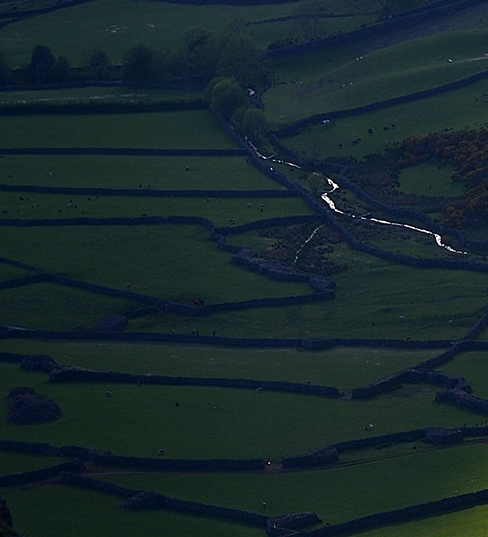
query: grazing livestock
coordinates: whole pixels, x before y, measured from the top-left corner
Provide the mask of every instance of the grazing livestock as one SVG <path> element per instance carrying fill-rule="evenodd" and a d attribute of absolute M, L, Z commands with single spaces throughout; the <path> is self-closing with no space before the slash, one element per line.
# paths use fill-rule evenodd
<path fill-rule="evenodd" d="M 113 395 L 112 394 L 111 391 L 107 391 L 109 390 L 105 391 L 105 396 L 109 397 Z"/>

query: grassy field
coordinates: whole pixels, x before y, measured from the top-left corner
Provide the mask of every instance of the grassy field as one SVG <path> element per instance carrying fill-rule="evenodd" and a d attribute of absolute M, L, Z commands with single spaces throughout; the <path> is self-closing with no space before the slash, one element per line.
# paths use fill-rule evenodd
<path fill-rule="evenodd" d="M 470 85 L 465 88 L 409 103 L 393 106 L 386 109 L 331 121 L 328 125 L 315 126 L 294 137 L 290 137 L 283 140 L 285 144 L 317 158 L 332 157 L 332 156 L 361 158 L 365 155 L 379 153 L 390 147 L 394 147 L 409 135 L 422 135 L 446 129 L 461 130 L 466 126 L 475 129 L 484 126 L 488 121 L 488 108 L 486 104 L 484 94 L 488 92 L 488 81 L 484 80 Z M 363 140 L 358 144 L 352 144 L 359 137 Z M 374 130 L 374 134 L 367 134 L 370 128 Z"/>
<path fill-rule="evenodd" d="M 210 334 L 216 329 L 218 335 L 236 337 L 291 337 L 346 337 L 416 339 L 441 339 L 454 340 L 466 333 L 482 314 L 486 305 L 486 294 L 482 291 L 486 286 L 486 275 L 459 271 L 448 271 L 410 268 L 378 263 L 376 267 L 366 267 L 335 276 L 338 287 L 335 300 L 310 304 L 275 308 L 261 308 L 249 311 L 237 311 L 190 319 L 172 315 L 136 319 L 130 322 L 131 330 L 186 333 L 197 330 L 202 334 Z"/>
<path fill-rule="evenodd" d="M 160 148 L 165 149 L 225 149 L 236 148 L 234 142 L 221 128 L 218 120 L 207 111 L 200 110 L 196 111 L 139 114 L 68 116 L 14 116 L 1 118 L 0 127 L 4 134 L 1 142 L 3 147 L 53 147 L 57 148 L 76 147 Z"/>
<path fill-rule="evenodd" d="M 441 168 L 434 164 L 427 163 L 420 165 L 414 166 L 402 169 L 399 175 L 399 191 L 409 194 L 425 195 L 430 196 L 438 196 L 455 197 L 463 195 L 462 183 L 451 181 L 450 176 L 455 168 L 448 166 Z"/>
<path fill-rule="evenodd" d="M 29 271 L 3 263 L 0 263 L 0 280 L 3 281 L 8 281 L 8 280 L 30 276 L 32 273 Z"/>
<path fill-rule="evenodd" d="M 282 189 L 281 185 L 271 180 L 247 163 L 244 157 L 212 157 L 174 156 L 166 157 L 96 156 L 92 155 L 78 156 L 38 156 L 24 156 L 5 155 L 0 160 L 0 181 L 5 184 L 18 185 L 28 185 L 83 188 L 88 187 L 116 188 L 120 189 L 131 188 L 150 188 L 164 190 L 208 189 L 229 190 Z M 185 170 L 190 167 L 190 172 Z"/>
<path fill-rule="evenodd" d="M 132 487 L 158 490 L 167 495 L 272 515 L 314 509 L 326 524 L 487 488 L 486 442 L 468 440 L 456 446 L 441 449 L 421 442 L 376 447 L 342 455 L 335 468 L 294 472 L 277 470 L 282 458 L 341 441 L 431 426 L 457 427 L 484 424 L 485 416 L 434 402 L 437 386 L 410 383 L 369 400 L 331 399 L 300 394 L 207 387 L 128 385 L 109 383 L 49 384 L 47 373 L 22 371 L 20 364 L 0 362 L 0 397 L 16 386 L 29 386 L 60 404 L 64 415 L 56 422 L 19 427 L 6 422 L 6 404 L 0 411 L 0 438 L 104 449 L 123 455 L 156 457 L 162 448 L 169 458 L 260 457 L 275 463 L 263 472 L 231 474 L 105 472 L 104 478 Z M 410 268 L 353 250 L 331 230 L 323 229 L 323 259 L 348 270 L 334 274 L 336 299 L 286 307 L 256 308 L 192 318 L 165 312 L 130 320 L 127 331 L 271 338 L 342 337 L 456 341 L 485 313 L 488 275 L 471 271 Z M 311 294 L 309 284 L 280 282 L 231 264 L 232 254 L 219 250 L 202 225 L 1 227 L 0 255 L 76 279 L 151 295 L 191 305 L 198 298 L 210 303 Z M 129 373 L 278 380 L 334 386 L 346 392 L 441 354 L 445 348 L 415 351 L 385 347 L 336 347 L 315 352 L 297 348 L 258 349 L 191 345 L 6 339 L 1 333 L 0 351 L 50 355 L 61 364 Z M 425 38 L 371 52 L 371 41 L 274 61 L 275 86 L 265 94 L 266 114 L 274 126 L 332 109 L 347 108 L 429 87 L 487 69 L 486 30 L 453 32 Z M 297 35 L 291 20 L 245 24 L 291 14 L 297 3 L 262 6 L 185 5 L 127 0 L 94 0 L 85 4 L 19 22 L 0 30 L 0 47 L 14 66 L 28 62 L 33 45 L 46 44 L 78 66 L 92 46 L 104 47 L 117 64 L 126 49 L 138 43 L 174 49 L 187 29 L 199 24 L 223 36 L 230 24 L 241 27 L 265 47 L 270 41 Z M 1 156 L 0 182 L 12 185 L 154 189 L 220 189 L 246 191 L 283 188 L 255 170 L 243 157 Z M 209 519 L 157 511 L 131 512 L 120 509 L 120 499 L 54 484 L 37 485 L 2 489 L 19 531 L 37 537 L 75 536 L 131 537 L 164 533 L 168 537 L 256 537 L 264 531 Z M 0 117 L 1 147 L 99 147 L 184 149 L 237 148 L 213 115 L 203 110 L 167 113 Z M 358 158 L 396 146 L 408 135 L 446 129 L 477 128 L 488 123 L 487 81 L 431 98 L 317 126 L 283 142 L 316 158 L 338 156 Z M 1 192 L 1 218 L 37 218 L 172 215 L 202 216 L 223 227 L 278 216 L 314 214 L 300 198 L 162 198 Z M 102 318 L 144 305 L 49 282 L 0 291 L 0 324 L 55 330 L 90 329 Z M 487 509 L 481 507 L 362 533 L 367 537 L 482 535 Z M 76 89 L 34 93 L 0 93 L 0 104 L 22 101 L 152 100 L 176 98 L 175 92 L 120 87 Z M 408 194 L 452 197 L 462 193 L 449 178 L 452 169 L 423 165 L 401 171 L 398 190 Z M 325 19 L 321 32 L 332 33 L 368 24 L 379 18 L 379 1 L 330 0 L 326 10 L 341 17 Z M 394 251 L 432 257 L 446 254 L 431 243 L 386 230 L 368 232 L 353 228 L 364 240 Z M 477 397 L 488 397 L 485 352 L 472 352 L 459 355 L 441 369 L 465 376 Z M 278 241 L 294 245 L 300 235 L 290 225 L 275 236 L 258 231 L 228 236 L 228 243 L 262 252 Z M 62 460 L 2 452 L 0 474 L 48 466 Z M 32 273 L 0 263 L 0 282 Z M 370 210 L 342 190 L 337 204 Z M 392 9 L 417 5 L 417 0 L 397 0 Z M 312 189 L 300 169 L 289 176 Z M 90 463 L 90 473 L 103 471 Z"/>
<path fill-rule="evenodd" d="M 488 375 L 488 367 L 486 361 L 486 352 L 465 352 L 455 357 L 455 359 L 441 368 L 443 371 L 450 372 L 456 371 L 456 374 L 462 375 L 472 387 L 474 395 L 481 398 L 488 398 L 488 392 L 486 382 Z"/>
<path fill-rule="evenodd" d="M 257 298 L 264 296 L 284 296 L 309 293 L 310 289 L 307 284 L 277 282 L 230 264 L 231 254 L 220 251 L 203 228 L 191 225 L 168 225 L 164 226 L 124 226 L 52 228 L 11 228 L 7 236 L 2 239 L 3 256 L 40 266 L 46 270 L 62 274 L 66 276 L 121 289 L 129 282 L 133 291 L 192 304 L 197 297 L 209 303 Z M 239 281 L 241 286 L 235 286 L 234 281 Z M 141 252 L 135 257 L 131 252 Z M 63 256 L 57 255 L 62 250 Z"/>
<path fill-rule="evenodd" d="M 51 47 L 55 56 L 66 55 L 73 66 L 83 64 L 88 51 L 95 46 L 105 49 L 114 63 L 121 63 L 124 52 L 140 43 L 157 48 L 174 49 L 179 46 L 182 34 L 198 25 L 220 35 L 225 34 L 230 26 L 239 26 L 265 47 L 273 41 L 287 37 L 299 37 L 296 27 L 290 20 L 251 25 L 246 23 L 267 20 L 292 14 L 297 3 L 273 4 L 268 6 L 200 5 L 182 5 L 160 2 L 139 3 L 132 0 L 96 0 L 88 3 L 25 20 L 9 26 L 2 30 L 0 36 L 0 46 L 6 53 L 14 67 L 28 62 L 33 47 L 40 43 Z M 379 6 L 372 0 L 366 0 L 358 10 L 357 3 L 352 0 L 344 1 L 335 0 L 327 4 L 327 12 L 345 16 L 326 20 L 322 32 L 327 34 L 350 30 L 377 21 Z"/>
<path fill-rule="evenodd" d="M 49 535 L 49 537 L 64 537 L 68 535 L 80 537 L 97 532 L 105 537 L 133 537 L 135 533 L 143 535 L 158 534 L 164 527 L 164 533 L 169 537 L 175 537 L 196 533 L 203 537 L 262 537 L 264 530 L 208 518 L 196 517 L 156 510 L 148 512 L 120 509 L 121 499 L 67 486 L 47 485 L 43 487 L 30 489 L 0 489 L 1 496 L 6 498 L 14 520 L 14 524 L 23 531 L 25 535 Z M 80 507 L 86 512 L 80 517 Z M 27 511 L 29 516 L 24 516 Z"/>
<path fill-rule="evenodd" d="M 98 384 L 48 384 L 46 375 L 34 375 L 23 373 L 10 364 L 1 364 L 0 369 L 9 376 L 2 381 L 2 390 L 13 385 L 12 380 L 17 376 L 24 386 L 30 386 L 57 402 L 63 410 L 63 417 L 54 423 L 36 424 L 23 428 L 5 423 L 0 426 L 1 438 L 45 442 L 58 445 L 82 445 L 86 447 L 108 450 L 121 455 L 156 456 L 162 446 L 169 458 L 263 458 L 274 459 L 301 453 L 336 442 L 367 436 L 366 425 L 374 422 L 376 434 L 408 430 L 428 426 L 432 424 L 448 427 L 479 423 L 480 416 L 470 415 L 452 406 L 434 403 L 435 388 L 417 385 L 407 386 L 390 394 L 364 401 L 337 400 L 298 394 L 206 387 L 144 386 L 103 383 Z M 111 390 L 112 398 L 104 397 L 105 390 Z"/>
<path fill-rule="evenodd" d="M 2 217 L 9 218 L 64 218 L 91 217 L 95 218 L 157 216 L 191 216 L 208 218 L 218 226 L 228 226 L 231 220 L 239 224 L 243 224 L 264 218 L 271 218 L 292 215 L 310 215 L 314 212 L 299 198 L 230 198 L 208 198 L 202 197 L 184 198 L 140 196 L 75 196 L 71 194 L 40 194 L 29 192 L 16 192 L 2 194 L 0 222 Z"/>
<path fill-rule="evenodd" d="M 168 100 L 176 100 L 182 98 L 190 99 L 203 98 L 203 92 L 193 92 L 183 93 L 179 90 L 157 88 L 139 87 L 116 86 L 112 87 L 94 87 L 74 88 L 70 88 L 51 90 L 26 90 L 4 91 L 0 92 L 0 105 L 7 104 L 43 103 L 50 104 L 61 104 L 77 102 L 150 102 Z"/>
<path fill-rule="evenodd" d="M 342 54 L 333 61 L 334 48 L 300 56 L 300 62 L 285 60 L 275 66 L 276 86 L 267 92 L 265 98 L 266 111 L 271 123 L 288 123 L 313 114 L 355 107 L 442 85 L 488 69 L 485 46 L 487 30 L 470 30 L 431 36 L 403 43 L 366 54 L 361 51 L 362 44 L 341 49 Z"/>
<path fill-rule="evenodd" d="M 99 320 L 120 312 L 139 308 L 143 305 L 138 302 L 101 295 L 69 287 L 47 283 L 31 285 L 2 291 L 2 324 L 25 328 L 47 330 L 73 330 L 81 326 L 88 328 L 94 327 Z"/>
<path fill-rule="evenodd" d="M 266 500 L 268 514 L 277 515 L 287 512 L 300 512 L 310 508 L 329 524 L 344 522 L 355 516 L 364 516 L 383 510 L 391 510 L 486 488 L 487 467 L 484 463 L 488 447 L 476 444 L 443 450 L 440 458 L 438 448 L 427 451 L 412 451 L 412 445 L 405 446 L 403 455 L 391 459 L 369 462 L 347 467 L 337 467 L 332 470 L 264 475 L 235 475 L 231 480 L 225 475 L 209 474 L 176 476 L 168 475 L 161 477 L 148 474 L 108 476 L 108 480 L 133 488 L 155 490 L 169 496 L 258 512 L 262 511 L 261 502 Z M 352 512 L 351 507 L 354 503 L 360 506 Z"/>
<path fill-rule="evenodd" d="M 193 345 L 139 344 L 104 342 L 57 342 L 2 340 L 0 344 L 0 352 L 12 352 L 49 354 L 59 363 L 100 370 L 110 370 L 138 374 L 152 374 L 182 376 L 223 377 L 249 378 L 258 380 L 269 379 L 296 382 L 311 380 L 316 384 L 334 386 L 343 391 L 349 391 L 356 387 L 373 382 L 406 367 L 410 367 L 438 355 L 442 349 L 420 350 L 338 347 L 324 351 L 307 351 L 300 349 L 241 349 Z"/>

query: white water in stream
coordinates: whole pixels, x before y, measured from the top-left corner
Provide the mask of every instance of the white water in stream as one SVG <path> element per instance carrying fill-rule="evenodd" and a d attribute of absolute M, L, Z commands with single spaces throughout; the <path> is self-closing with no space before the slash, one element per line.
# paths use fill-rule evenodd
<path fill-rule="evenodd" d="M 465 252 L 456 250 L 442 242 L 442 236 L 432 231 L 402 223 L 388 221 L 367 216 L 359 216 L 347 213 L 344 212 L 338 209 L 333 201 L 329 196 L 340 188 L 338 184 L 333 181 L 329 178 L 326 179 L 331 187 L 330 191 L 323 193 L 321 197 L 331 210 L 338 214 L 346 215 L 352 218 L 358 218 L 362 220 L 366 220 L 380 224 L 394 226 L 412 230 L 429 235 L 433 236 L 437 245 L 453 253 L 464 254 L 468 254 Z"/>
<path fill-rule="evenodd" d="M 442 236 L 429 230 L 412 226 L 408 224 L 388 221 L 367 216 L 360 216 L 344 212 L 338 209 L 333 201 L 329 196 L 341 187 L 330 178 L 326 178 L 327 182 L 331 186 L 331 190 L 322 194 L 321 198 L 329 207 L 333 212 L 354 218 L 357 218 L 384 225 L 388 225 L 412 230 L 421 233 L 432 236 L 438 246 L 445 249 L 449 252 L 466 255 L 467 252 L 456 250 L 442 242 Z M 291 167 L 301 169 L 301 167 L 296 164 L 273 158 L 274 155 L 267 157 L 262 154 L 248 141 L 250 145 L 259 157 L 265 160 L 287 165 Z M 308 242 L 312 239 L 321 226 L 318 226 L 297 251 L 295 257 L 294 263 L 296 263 L 300 253 Z"/>

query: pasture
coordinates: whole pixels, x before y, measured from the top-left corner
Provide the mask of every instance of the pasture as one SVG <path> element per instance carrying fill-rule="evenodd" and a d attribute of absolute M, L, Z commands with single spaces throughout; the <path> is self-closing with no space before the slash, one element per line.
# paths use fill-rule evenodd
<path fill-rule="evenodd" d="M 282 22 L 269 20 L 291 15 L 297 2 L 264 6 L 228 5 L 192 5 L 155 2 L 136 3 L 130 0 L 96 0 L 88 3 L 21 21 L 6 28 L 0 36 L 0 47 L 5 50 L 11 63 L 16 67 L 27 62 L 35 45 L 41 43 L 51 47 L 56 56 L 67 55 L 72 65 L 82 65 L 90 49 L 96 47 L 105 49 L 115 64 L 120 64 L 126 51 L 141 42 L 152 47 L 165 50 L 177 49 L 186 31 L 198 26 L 220 35 L 227 33 L 234 27 L 240 27 L 265 47 L 271 42 L 291 36 L 298 37 L 295 27 L 289 20 Z M 349 16 L 351 9 L 358 10 L 354 1 L 342 2 L 335 0 L 330 6 L 331 13 L 345 16 L 328 20 L 324 26 L 324 32 L 329 33 L 353 29 L 377 21 L 378 5 L 369 0 L 359 10 L 370 14 L 360 13 L 353 17 Z M 249 24 L 257 21 L 271 21 L 263 24 Z"/>
<path fill-rule="evenodd" d="M 56 148 L 79 147 L 182 149 L 232 149 L 236 147 L 233 141 L 221 128 L 217 119 L 206 110 L 195 111 L 132 114 L 57 116 L 13 116 L 0 118 L 0 127 L 3 133 L 1 145 L 5 148 L 51 147 Z"/>
<path fill-rule="evenodd" d="M 280 198 L 250 197 L 228 198 L 186 197 L 180 198 L 169 195 L 162 197 L 154 197 L 149 194 L 133 196 L 88 195 L 56 194 L 43 194 L 28 192 L 16 192 L 2 194 L 1 210 L 5 212 L 0 217 L 26 219 L 52 219 L 86 217 L 97 218 L 159 216 L 191 216 L 211 219 L 216 226 L 228 226 L 231 220 L 240 225 L 255 221 L 260 218 L 272 218 L 293 215 L 309 215 L 313 214 L 309 207 L 299 198 Z"/>
<path fill-rule="evenodd" d="M 335 386 L 344 391 L 350 391 L 355 387 L 375 381 L 406 367 L 411 367 L 438 354 L 438 349 L 426 349 L 422 350 L 343 347 L 311 352 L 290 348 L 262 349 L 239 349 L 235 348 L 197 345 L 168 345 L 145 343 L 137 343 L 54 341 L 31 341 L 1 340 L 0 347 L 1 352 L 17 352 L 49 354 L 58 362 L 96 370 L 109 370 L 137 374 L 144 374 L 228 378 L 233 376 L 258 380 L 271 379 L 292 382 L 305 382 L 310 379 L 316 384 Z"/>
<path fill-rule="evenodd" d="M 431 97 L 397 105 L 371 112 L 333 120 L 329 124 L 313 126 L 296 136 L 285 138 L 284 143 L 315 158 L 344 157 L 352 157 L 361 159 L 364 155 L 379 153 L 397 145 L 409 135 L 422 135 L 447 129 L 460 130 L 466 127 L 477 129 L 488 123 L 488 109 L 485 95 L 488 91 L 488 81 L 483 80 L 461 89 L 454 90 Z M 361 137 L 361 142 L 353 145 L 353 140 Z M 320 111 L 325 113 L 329 108 L 324 108 Z M 369 134 L 368 129 L 372 129 L 373 133 Z"/>
<path fill-rule="evenodd" d="M 111 86 L 107 87 L 89 86 L 91 87 L 73 88 L 26 90 L 17 90 L 13 91 L 3 90 L 0 94 L 0 105 L 17 105 L 29 103 L 54 104 L 80 103 L 94 102 L 92 103 L 107 102 L 158 102 L 183 98 L 181 90 L 161 88 L 154 88 L 131 86 Z M 185 94 L 188 99 L 201 98 L 204 93 L 197 91 L 193 91 Z"/>
<path fill-rule="evenodd" d="M 265 103 L 268 116 L 273 124 L 286 124 L 317 113 L 353 108 L 439 86 L 488 70 L 485 42 L 487 30 L 470 30 L 425 37 L 367 53 L 361 49 L 365 44 L 351 45 L 336 54 L 333 47 L 301 55 L 301 62 L 291 62 L 286 59 L 275 61 L 275 86 L 265 94 Z"/>
<path fill-rule="evenodd" d="M 258 458 L 272 463 L 254 472 L 140 472 L 117 467 L 110 469 L 86 460 L 87 474 L 132 488 L 156 490 L 168 496 L 268 515 L 313 510 L 328 524 L 484 489 L 487 475 L 485 436 L 446 446 L 416 442 L 389 442 L 340 454 L 338 463 L 310 470 L 283 470 L 282 459 L 340 442 L 434 426 L 450 428 L 486 424 L 486 415 L 434 401 L 441 385 L 404 383 L 370 399 L 351 399 L 351 391 L 438 356 L 463 337 L 486 312 L 487 274 L 473 270 L 419 269 L 388 261 L 349 247 L 345 232 L 326 224 L 287 224 L 225 236 L 229 246 L 253 248 L 261 262 L 257 272 L 233 264 L 231 252 L 220 249 L 205 226 L 196 223 L 117 225 L 46 225 L 45 219 L 163 216 L 204 217 L 217 226 L 232 227 L 268 218 L 317 215 L 305 197 L 254 197 L 256 190 L 284 190 L 282 186 L 257 170 L 245 156 L 39 155 L 2 155 L 2 148 L 86 148 L 198 150 L 238 148 L 209 111 L 85 115 L 1 116 L 0 183 L 26 189 L 0 193 L 0 256 L 69 278 L 69 284 L 30 282 L 8 288 L 8 281 L 34 274 L 13 264 L 0 262 L 0 353 L 45 354 L 67 366 L 140 374 L 281 381 L 337 387 L 346 394 L 334 399 L 303 393 L 217 387 L 106 382 L 51 383 L 47 372 L 25 371 L 7 355 L 0 355 L 0 394 L 4 397 L 13 386 L 28 386 L 56 401 L 64 411 L 60 420 L 20 427 L 7 422 L 5 403 L 0 418 L 0 439 L 109 450 L 118 455 L 157 458 L 179 459 Z M 370 41 L 274 61 L 275 86 L 264 93 L 265 112 L 274 127 L 329 110 L 352 107 L 439 85 L 486 69 L 486 30 L 467 30 L 417 39 L 375 51 Z M 85 61 L 87 48 L 103 47 L 118 64 L 127 48 L 138 43 L 174 50 L 195 22 L 219 35 L 239 26 L 263 45 L 297 33 L 290 19 L 297 3 L 264 6 L 196 5 L 124 0 L 97 0 L 18 22 L 0 30 L 0 46 L 14 66 L 27 62 L 34 44 L 43 43 L 78 66 Z M 119 508 L 122 499 L 61 484 L 57 480 L 1 489 L 20 531 L 38 537 L 97 535 L 124 537 L 162 533 L 169 537 L 259 537 L 264 529 L 161 510 L 133 511 Z M 282 142 L 312 157 L 363 157 L 398 145 L 405 136 L 444 129 L 477 128 L 488 123 L 488 82 L 482 81 L 433 97 L 316 126 Z M 196 316 L 172 313 L 160 307 L 157 314 L 130 317 L 122 332 L 91 333 L 100 320 L 165 300 L 192 306 L 198 298 L 206 304 L 313 294 L 309 283 L 268 278 L 266 270 L 286 261 L 295 269 L 310 249 L 316 252 L 305 273 L 328 277 L 330 265 L 342 268 L 333 274 L 336 298 L 299 304 L 248 308 Z M 112 101 L 188 98 L 187 92 L 119 87 L 0 93 L 5 103 L 31 102 Z M 365 536 L 454 535 L 479 536 L 487 510 L 480 506 L 361 533 Z M 366 244 L 426 258 L 450 257 L 429 238 L 421 241 L 405 231 L 370 229 L 349 224 L 347 229 Z M 458 196 L 460 186 L 449 181 L 450 169 L 427 164 L 401 171 L 398 191 L 425 196 Z M 330 0 L 321 32 L 332 33 L 366 25 L 380 18 L 378 1 Z M 440 370 L 464 376 L 478 398 L 487 397 L 485 351 L 459 353 Z M 0 474 L 33 470 L 69 460 L 2 451 Z M 153 196 L 153 190 L 231 190 L 237 197 Z M 31 191 L 33 187 L 133 189 L 125 195 Z M 314 351 L 308 338 L 357 338 L 363 341 Z M 297 347 L 258 347 L 250 338 L 297 338 Z M 304 172 L 275 164 L 288 177 L 314 191 Z M 371 210 L 347 192 L 338 191 L 337 205 Z M 213 337 L 245 338 L 249 348 L 210 344 Z M 119 297 L 75 286 L 82 281 L 120 291 Z M 392 9 L 418 6 L 416 0 L 397 0 Z M 431 348 L 412 348 L 416 339 L 431 343 Z M 63 340 L 51 339 L 54 331 L 66 331 Z M 170 341 L 155 343 L 149 339 L 160 334 Z M 142 303 L 131 292 L 153 296 Z M 24 329 L 45 330 L 43 339 Z M 483 256 L 470 254 L 467 258 L 484 261 Z"/>
<path fill-rule="evenodd" d="M 0 160 L 0 181 L 5 184 L 18 185 L 85 188 L 144 189 L 149 188 L 163 190 L 228 190 L 283 189 L 280 185 L 269 179 L 247 163 L 245 157 L 175 156 L 162 157 L 98 155 L 54 155 L 30 156 L 5 155 Z"/>
<path fill-rule="evenodd" d="M 1 424 L 0 431 L 3 439 L 45 442 L 55 445 L 82 445 L 89 448 L 107 450 L 117 454 L 144 457 L 157 457 L 162 446 L 168 458 L 260 458 L 276 460 L 342 441 L 372 436 L 365 428 L 369 423 L 375 423 L 375 435 L 426 427 L 434 423 L 438 426 L 451 427 L 479 424 L 480 416 L 467 416 L 460 408 L 434 403 L 435 387 L 410 385 L 401 390 L 366 401 L 322 398 L 308 395 L 213 387 L 132 385 L 105 383 L 48 383 L 45 374 L 17 373 L 18 380 L 57 402 L 64 411 L 61 419 L 53 423 L 35 424 L 20 428 L 8 423 Z M 10 385 L 12 365 L 1 364 L 1 369 L 10 376 L 2 382 L 3 390 Z M 104 396 L 107 389 L 112 393 L 111 397 Z"/>

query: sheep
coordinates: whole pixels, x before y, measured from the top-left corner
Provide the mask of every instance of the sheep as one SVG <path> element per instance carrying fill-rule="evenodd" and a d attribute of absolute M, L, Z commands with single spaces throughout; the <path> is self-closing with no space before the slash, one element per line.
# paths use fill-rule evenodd
<path fill-rule="evenodd" d="M 267 507 L 267 506 L 266 502 L 264 502 L 263 501 L 262 506 L 265 510 Z"/>
<path fill-rule="evenodd" d="M 261 392 L 263 389 L 263 387 L 258 387 L 256 390 L 256 392 Z"/>
<path fill-rule="evenodd" d="M 374 428 L 373 424 L 371 424 L 373 423 L 369 424 L 368 429 L 370 431 L 372 431 Z"/>
<path fill-rule="evenodd" d="M 105 391 L 105 396 L 109 397 L 113 395 L 112 394 L 111 391 L 107 391 L 109 390 Z"/>
<path fill-rule="evenodd" d="M 165 455 L 165 450 L 161 449 L 160 450 L 159 448 L 158 453 L 160 456 Z"/>

